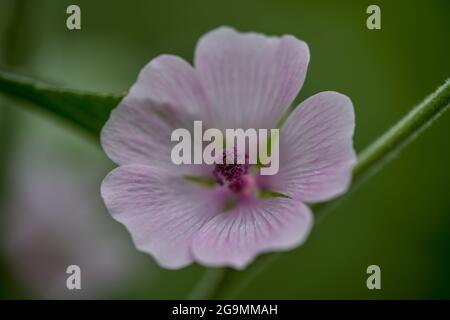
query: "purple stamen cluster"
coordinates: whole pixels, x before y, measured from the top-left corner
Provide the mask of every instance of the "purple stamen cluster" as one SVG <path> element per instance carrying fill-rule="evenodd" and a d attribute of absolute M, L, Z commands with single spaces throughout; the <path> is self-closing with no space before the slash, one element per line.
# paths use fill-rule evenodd
<path fill-rule="evenodd" d="M 248 172 L 249 166 L 248 155 L 245 156 L 245 164 L 237 164 L 237 150 L 235 149 L 232 155 L 230 152 L 224 151 L 223 154 L 223 164 L 216 164 L 213 174 L 218 184 L 227 186 L 232 192 L 238 193 L 242 191 L 245 187 L 247 183 L 244 177 Z M 229 156 L 233 156 L 233 163 L 227 165 L 227 157 L 231 157 Z"/>

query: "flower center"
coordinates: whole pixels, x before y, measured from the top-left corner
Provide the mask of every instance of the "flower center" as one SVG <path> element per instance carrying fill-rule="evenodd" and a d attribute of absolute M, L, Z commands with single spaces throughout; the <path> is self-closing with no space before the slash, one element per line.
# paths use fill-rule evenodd
<path fill-rule="evenodd" d="M 213 172 L 215 179 L 218 184 L 223 186 L 227 186 L 232 192 L 241 194 L 243 193 L 247 193 L 253 189 L 254 182 L 252 181 L 254 180 L 252 176 L 248 174 L 249 169 L 250 165 L 248 159 L 248 154 L 245 155 L 245 163 L 241 164 L 237 163 L 238 156 L 235 148 L 234 152 L 226 151 L 223 152 L 223 164 L 216 164 L 215 168 Z M 233 163 L 228 164 L 227 161 L 231 156 L 233 159 Z"/>

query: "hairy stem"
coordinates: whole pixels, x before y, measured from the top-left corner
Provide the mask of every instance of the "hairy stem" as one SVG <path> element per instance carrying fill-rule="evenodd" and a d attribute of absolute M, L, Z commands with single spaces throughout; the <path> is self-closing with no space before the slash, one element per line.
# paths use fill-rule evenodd
<path fill-rule="evenodd" d="M 357 188 L 364 180 L 377 171 L 397 154 L 410 142 L 416 138 L 420 133 L 449 108 L 450 104 L 450 80 L 448 80 L 421 103 L 414 108 L 395 125 L 359 154 L 357 162 L 353 169 L 353 182 L 348 193 L 344 197 L 325 203 L 312 206 L 316 216 L 316 224 L 320 222 L 328 212 L 339 204 L 341 200 Z M 208 269 L 203 277 L 188 298 L 193 299 L 203 299 L 232 298 L 250 283 L 268 266 L 282 254 L 277 252 L 261 255 L 244 271 L 239 271 L 229 268 Z"/>

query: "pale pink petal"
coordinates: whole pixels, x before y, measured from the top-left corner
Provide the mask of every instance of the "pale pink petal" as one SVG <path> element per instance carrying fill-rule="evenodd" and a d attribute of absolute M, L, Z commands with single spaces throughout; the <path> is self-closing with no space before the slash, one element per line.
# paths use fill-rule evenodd
<path fill-rule="evenodd" d="M 292 36 L 270 37 L 255 33 L 239 33 L 229 27 L 222 27 L 206 34 L 199 40 L 195 54 L 195 68 L 198 72 L 209 101 L 215 124 L 219 129 L 232 128 L 273 128 L 284 112 L 290 105 L 302 86 L 306 73 L 309 60 L 309 50 L 306 44 Z"/>
<path fill-rule="evenodd" d="M 280 132 L 280 170 L 275 176 L 265 176 L 267 187 L 274 191 L 280 192 L 305 202 L 315 202 L 324 201 L 344 193 L 349 188 L 352 168 L 356 160 L 352 139 L 355 125 L 354 112 L 352 102 L 347 96 L 334 92 L 323 92 L 309 98 L 298 106 L 291 114 Z"/>
<path fill-rule="evenodd" d="M 260 253 L 275 250 L 288 250 L 301 244 L 307 236 L 312 226 L 313 216 L 308 207 L 298 201 L 285 198 L 270 198 L 241 202 L 233 209 L 217 215 L 202 227 L 193 240 L 193 252 L 196 261 L 208 266 L 231 266 L 238 269 L 242 269 L 247 265 Z"/>
<path fill-rule="evenodd" d="M 192 128 L 194 120 L 201 120 L 205 102 L 199 82 L 192 67 L 183 60 L 174 56 L 164 55 L 154 59 L 142 70 L 136 83 L 131 88 L 130 92 L 113 112 L 102 130 L 101 139 L 102 145 L 105 151 L 112 160 L 118 164 L 150 164 L 160 167 L 164 167 L 172 164 L 170 150 L 175 143 L 171 143 L 171 132 L 177 128 Z"/>
<path fill-rule="evenodd" d="M 160 265 L 169 268 L 179 268 L 187 265 L 193 261 L 190 249 L 192 237 L 201 227 L 208 220 L 224 206 L 224 197 L 215 189 L 210 189 L 198 186 L 174 175 L 169 175 L 164 171 L 143 165 L 126 165 L 115 169 L 104 179 L 101 189 L 102 196 L 109 211 L 115 219 L 125 225 L 130 233 L 137 248 L 154 256 Z"/>
<path fill-rule="evenodd" d="M 200 114 L 206 107 L 205 95 L 203 91 L 202 86 L 195 71 L 191 65 L 181 58 L 173 55 L 160 55 L 148 63 L 141 71 L 136 82 L 130 90 L 130 95 L 136 99 L 153 101 L 174 106 L 179 111 L 185 110 L 192 114 Z"/>

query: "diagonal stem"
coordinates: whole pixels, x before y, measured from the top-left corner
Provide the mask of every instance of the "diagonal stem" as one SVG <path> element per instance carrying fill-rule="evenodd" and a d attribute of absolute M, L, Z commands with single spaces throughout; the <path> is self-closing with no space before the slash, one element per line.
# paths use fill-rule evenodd
<path fill-rule="evenodd" d="M 353 182 L 349 192 L 345 196 L 330 202 L 318 204 L 313 206 L 316 217 L 316 223 L 320 222 L 326 215 L 353 191 L 367 178 L 380 169 L 385 164 L 396 156 L 407 144 L 413 140 L 436 119 L 450 107 L 450 78 L 433 93 L 427 97 L 424 101 L 414 108 L 395 125 L 359 154 L 357 162 L 353 169 Z M 278 252 L 261 255 L 244 271 L 239 271 L 229 268 L 218 268 L 205 270 L 205 274 L 188 298 L 193 299 L 205 299 L 232 298 L 250 283 L 268 266 L 282 254 Z"/>

